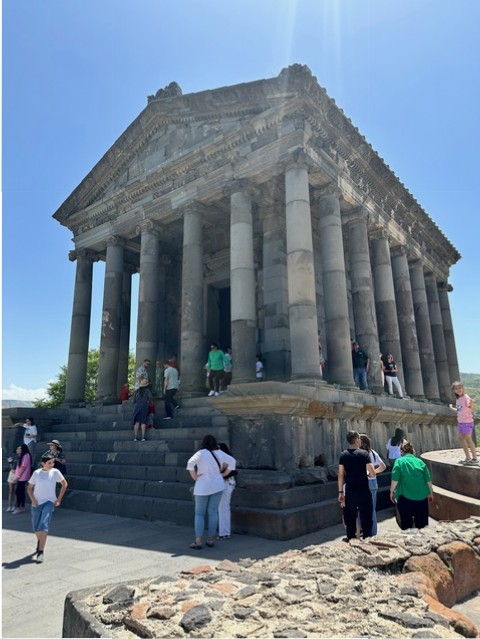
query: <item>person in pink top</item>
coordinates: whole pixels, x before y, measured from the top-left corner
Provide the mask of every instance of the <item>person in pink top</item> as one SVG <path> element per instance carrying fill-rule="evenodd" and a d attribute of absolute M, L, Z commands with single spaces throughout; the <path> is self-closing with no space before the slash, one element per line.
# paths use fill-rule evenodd
<path fill-rule="evenodd" d="M 478 459 L 476 453 L 476 447 L 473 441 L 472 435 L 474 426 L 474 419 L 473 414 L 474 402 L 465 392 L 463 384 L 456 380 L 451 387 L 456 397 L 456 405 L 449 404 L 449 408 L 457 413 L 458 431 L 460 442 L 465 454 L 465 459 L 458 462 L 467 465 L 478 465 Z"/>
<path fill-rule="evenodd" d="M 12 514 L 19 514 L 25 511 L 25 497 L 26 485 L 31 476 L 32 464 L 32 459 L 28 445 L 22 443 L 16 450 L 19 460 L 18 465 L 15 471 L 16 487 L 16 507 Z"/>

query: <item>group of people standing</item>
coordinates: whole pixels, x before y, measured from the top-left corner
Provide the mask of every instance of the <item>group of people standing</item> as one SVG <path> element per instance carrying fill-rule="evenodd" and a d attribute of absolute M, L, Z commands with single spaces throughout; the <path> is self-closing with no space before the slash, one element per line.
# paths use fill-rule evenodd
<path fill-rule="evenodd" d="M 370 367 L 370 359 L 366 352 L 362 349 L 357 341 L 352 341 L 352 361 L 354 384 L 362 390 L 368 390 L 368 375 Z M 400 399 L 404 397 L 400 382 L 397 375 L 398 369 L 392 354 L 384 355 L 380 354 L 380 359 L 384 382 L 386 385 L 389 396 L 394 396 L 393 388 L 394 386 Z"/>
<path fill-rule="evenodd" d="M 343 511 L 347 542 L 356 537 L 357 531 L 357 518 L 362 537 L 367 538 L 377 534 L 376 501 L 378 486 L 376 476 L 385 470 L 386 466 L 379 455 L 372 449 L 370 440 L 367 435 L 360 434 L 356 431 L 348 431 L 347 436 L 348 448 L 342 452 L 339 462 L 338 485 L 338 499 Z M 402 530 L 414 527 L 422 528 L 428 525 L 428 514 L 429 502 L 433 501 L 433 490 L 430 472 L 425 462 L 416 456 L 415 451 L 411 443 L 405 439 L 402 429 L 398 428 L 387 443 L 387 451 L 389 462 L 393 465 L 391 475 L 390 498 L 397 508 L 397 520 Z"/>
<path fill-rule="evenodd" d="M 55 439 L 48 443 L 49 450 L 42 454 L 39 466 L 35 471 L 33 459 L 35 445 L 39 434 L 32 418 L 27 418 L 25 424 L 17 423 L 16 427 L 24 427 L 24 443 L 16 447 L 16 459 L 12 456 L 7 459 L 10 468 L 7 481 L 9 488 L 7 507 L 7 512 L 17 515 L 26 511 L 25 502 L 27 492 L 32 504 L 31 514 L 33 530 L 37 540 L 34 556 L 38 564 L 44 561 L 44 552 L 51 520 L 55 508 L 60 506 L 68 484 L 65 478 L 66 470 L 66 459 L 59 441 Z M 60 484 L 60 490 L 57 497 L 57 484 Z M 14 498 L 16 503 L 13 505 Z"/>
<path fill-rule="evenodd" d="M 195 483 L 193 493 L 195 505 L 194 526 L 195 538 L 190 548 L 197 550 L 203 548 L 203 537 L 207 529 L 206 547 L 213 547 L 215 536 L 219 539 L 229 539 L 231 535 L 231 497 L 236 485 L 236 461 L 225 443 L 218 443 L 214 436 L 208 434 L 203 438 L 200 449 L 188 460 L 186 467 Z"/>

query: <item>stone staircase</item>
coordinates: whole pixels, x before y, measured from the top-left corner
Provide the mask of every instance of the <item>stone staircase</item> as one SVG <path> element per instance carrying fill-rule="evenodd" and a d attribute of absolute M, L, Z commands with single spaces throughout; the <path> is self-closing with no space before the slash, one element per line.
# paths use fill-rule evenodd
<path fill-rule="evenodd" d="M 60 439 L 67 461 L 67 478 L 69 485 L 63 504 L 66 508 L 153 521 L 167 521 L 192 527 L 194 514 L 192 495 L 189 489 L 194 485 L 185 467 L 189 457 L 197 450 L 205 434 L 213 434 L 218 440 L 230 444 L 230 434 L 236 425 L 215 408 L 215 401 L 207 398 L 182 400 L 182 406 L 173 420 L 163 420 L 163 402 L 156 402 L 155 428 L 147 430 L 147 442 L 134 442 L 131 420 L 132 408 L 131 401 L 120 405 L 50 410 L 43 421 L 41 440 L 36 446 L 37 461 L 52 439 Z M 235 533 L 255 534 L 265 538 L 288 539 L 339 523 L 341 514 L 337 499 L 337 481 L 293 486 L 289 473 L 273 470 L 241 468 L 241 463 L 232 502 L 232 526 Z M 378 509 L 390 506 L 388 497 L 389 473 L 385 472 L 379 478 Z"/>

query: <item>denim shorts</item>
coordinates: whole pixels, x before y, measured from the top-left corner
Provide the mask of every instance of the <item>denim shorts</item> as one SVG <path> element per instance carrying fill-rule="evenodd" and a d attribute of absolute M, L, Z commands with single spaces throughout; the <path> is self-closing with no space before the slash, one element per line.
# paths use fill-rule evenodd
<path fill-rule="evenodd" d="M 48 501 L 43 503 L 36 507 L 32 507 L 31 511 L 32 515 L 32 520 L 33 528 L 34 532 L 44 532 L 48 533 L 50 521 L 54 510 L 54 502 Z"/>

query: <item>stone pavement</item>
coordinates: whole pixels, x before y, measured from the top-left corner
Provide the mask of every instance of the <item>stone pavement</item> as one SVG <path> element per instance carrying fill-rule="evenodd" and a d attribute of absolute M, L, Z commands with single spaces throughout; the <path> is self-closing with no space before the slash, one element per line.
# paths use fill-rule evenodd
<path fill-rule="evenodd" d="M 344 535 L 344 526 L 338 525 L 289 541 L 270 540 L 248 535 L 234 535 L 231 540 L 217 541 L 215 548 L 195 551 L 188 548 L 193 538 L 193 509 L 192 514 L 192 528 L 161 522 L 149 522 L 60 508 L 55 512 L 45 553 L 45 563 L 37 564 L 32 560 L 36 543 L 31 528 L 30 513 L 12 516 L 4 511 L 7 504 L 3 503 L 2 582 L 2 638 L 29 637 L 40 638 L 61 637 L 64 601 L 68 592 L 94 586 L 151 576 L 172 575 L 185 568 L 207 562 L 213 565 L 227 558 L 233 561 L 246 557 L 263 558 L 294 548 L 340 540 Z M 379 512 L 379 532 L 384 532 L 391 526 L 396 526 L 391 510 Z"/>

